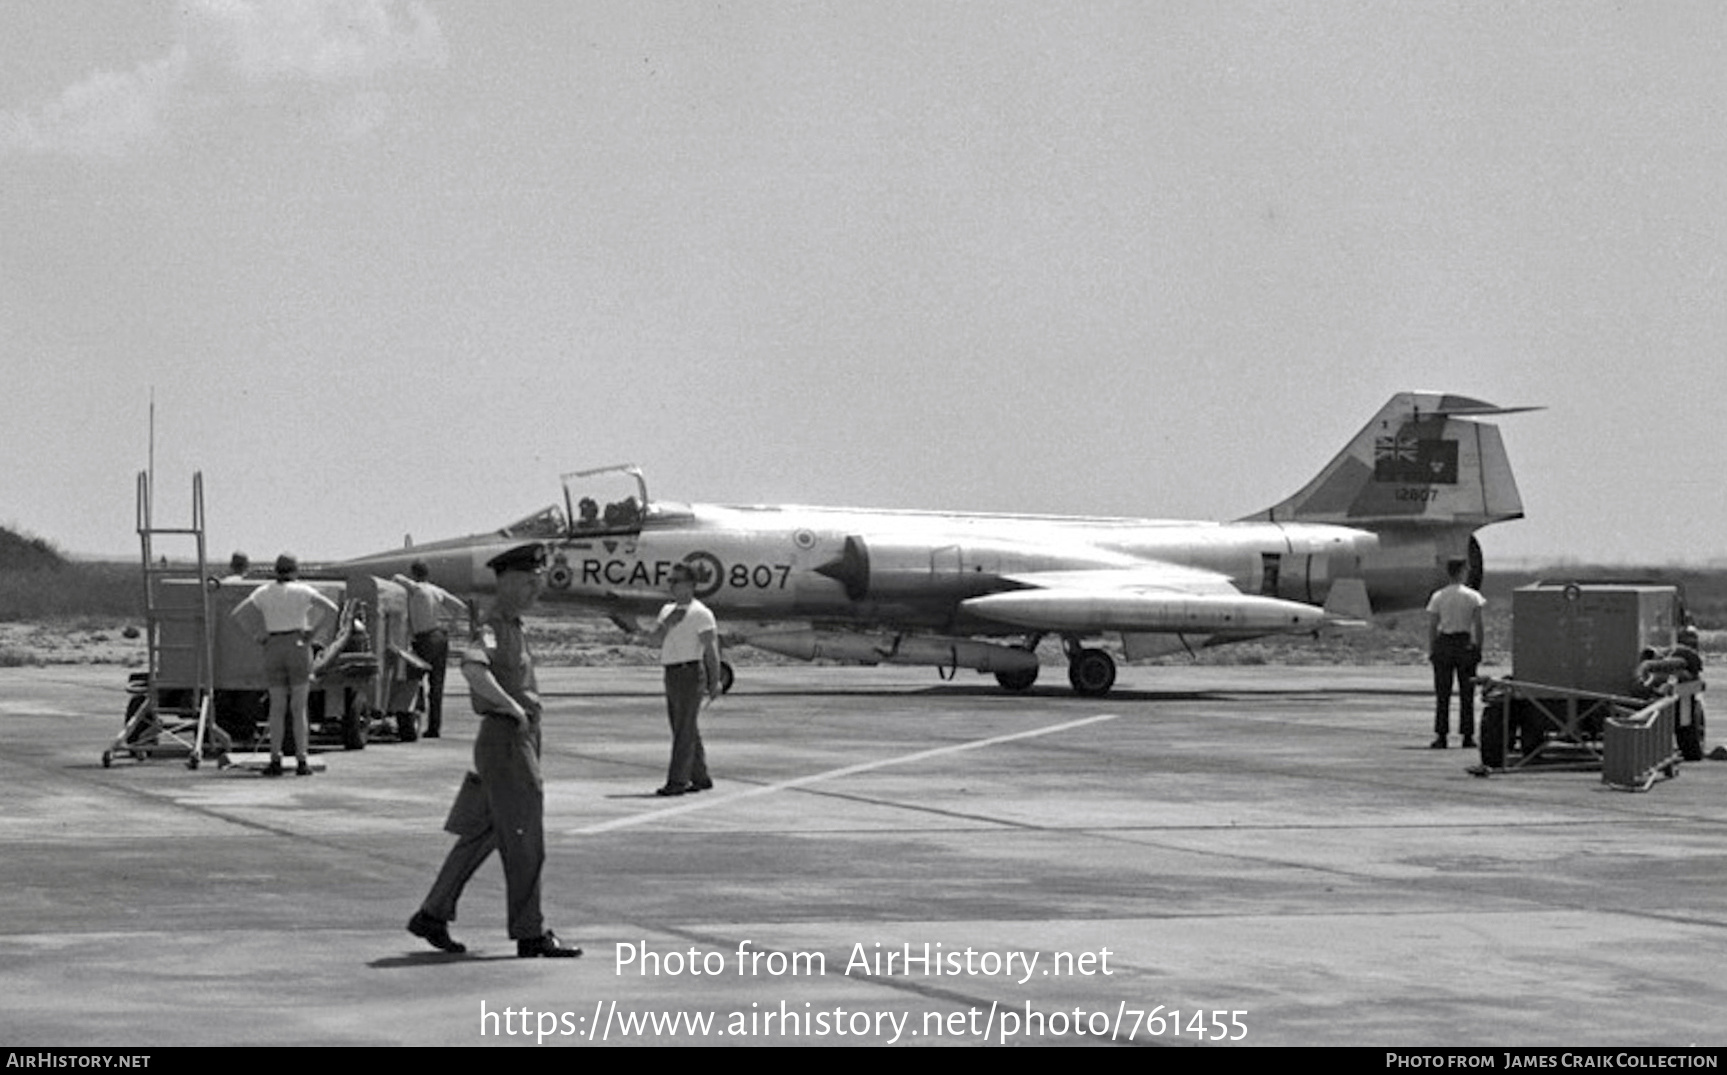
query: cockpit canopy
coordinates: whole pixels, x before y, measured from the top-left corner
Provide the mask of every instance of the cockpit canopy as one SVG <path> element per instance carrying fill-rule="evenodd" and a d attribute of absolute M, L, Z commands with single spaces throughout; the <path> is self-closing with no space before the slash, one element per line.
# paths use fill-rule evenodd
<path fill-rule="evenodd" d="M 634 465 L 619 465 L 561 475 L 569 521 L 568 534 L 576 536 L 638 532 L 650 514 L 650 504 L 644 476 Z"/>
<path fill-rule="evenodd" d="M 691 513 L 687 505 L 651 502 L 642 473 L 635 465 L 622 465 L 561 475 L 565 500 L 564 506 L 552 505 L 499 529 L 499 536 L 513 540 L 547 540 L 636 533 L 649 526 L 674 519 L 687 520 Z"/>

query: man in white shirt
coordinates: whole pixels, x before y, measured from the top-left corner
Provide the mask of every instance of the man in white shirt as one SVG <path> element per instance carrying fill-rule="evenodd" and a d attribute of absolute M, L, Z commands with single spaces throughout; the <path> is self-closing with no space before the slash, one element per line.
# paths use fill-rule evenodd
<path fill-rule="evenodd" d="M 308 731 L 307 705 L 312 662 L 310 648 L 311 634 L 340 614 L 337 605 L 309 584 L 297 581 L 298 562 L 290 553 L 282 553 L 275 562 L 276 581 L 259 586 L 230 613 L 243 628 L 248 626 L 264 649 L 264 673 L 270 699 L 268 722 L 271 760 L 263 772 L 266 776 L 281 776 L 285 712 L 291 707 L 293 715 L 298 776 L 312 775 L 308 760 Z"/>
<path fill-rule="evenodd" d="M 1432 595 L 1428 603 L 1430 660 L 1434 669 L 1435 701 L 1435 738 L 1430 746 L 1441 750 L 1448 746 L 1450 698 L 1454 679 L 1458 687 L 1460 704 L 1459 723 L 1464 749 L 1474 747 L 1474 683 L 1484 638 L 1484 596 L 1464 583 L 1467 561 L 1459 558 L 1448 561 L 1449 584 Z"/>
<path fill-rule="evenodd" d="M 705 752 L 697 723 L 704 693 L 711 700 L 721 693 L 720 660 L 715 616 L 694 594 L 697 578 L 693 567 L 681 562 L 672 566 L 669 582 L 674 600 L 661 608 L 649 643 L 660 643 L 668 713 L 673 742 L 666 784 L 655 792 L 662 796 L 675 796 L 706 790 L 714 786 L 706 767 Z"/>

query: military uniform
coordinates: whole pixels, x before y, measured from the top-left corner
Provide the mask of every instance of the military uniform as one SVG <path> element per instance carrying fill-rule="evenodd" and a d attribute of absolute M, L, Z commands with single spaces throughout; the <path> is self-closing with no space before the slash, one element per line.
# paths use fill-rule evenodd
<path fill-rule="evenodd" d="M 519 618 L 507 618 L 494 614 L 482 622 L 464 654 L 463 662 L 487 665 L 496 681 L 529 715 L 525 724 L 509 713 L 489 711 L 489 704 L 475 694 L 473 704 L 482 717 L 474 748 L 475 771 L 467 774 L 444 828 L 458 837 L 421 909 L 424 914 L 443 922 L 455 920 L 457 902 L 467 881 L 495 848 L 500 852 L 506 876 L 509 936 L 521 940 L 538 938 L 545 932 L 541 912 L 541 876 L 545 855 L 543 824 L 543 786 L 539 763 L 541 706 L 531 657 Z"/>

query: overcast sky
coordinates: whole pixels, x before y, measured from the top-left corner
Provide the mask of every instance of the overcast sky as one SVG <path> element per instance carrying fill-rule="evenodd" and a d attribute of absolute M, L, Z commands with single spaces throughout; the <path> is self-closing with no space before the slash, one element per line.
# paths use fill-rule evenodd
<path fill-rule="evenodd" d="M 0 520 L 79 552 L 135 554 L 133 476 L 147 461 L 150 392 L 156 393 L 158 523 L 184 522 L 192 470 L 204 471 L 212 550 L 334 558 L 497 525 L 557 499 L 559 472 L 629 460 L 664 499 L 1233 518 L 1264 508 L 1304 484 L 1396 390 L 1436 389 L 1548 410 L 1501 420 L 1529 518 L 1481 533 L 1489 558 L 1663 561 L 1727 558 L 1727 443 L 1720 419 L 1727 381 L 1727 6 L 1716 2 L 840 3 L 467 3 L 391 0 L 0 0 Z"/>

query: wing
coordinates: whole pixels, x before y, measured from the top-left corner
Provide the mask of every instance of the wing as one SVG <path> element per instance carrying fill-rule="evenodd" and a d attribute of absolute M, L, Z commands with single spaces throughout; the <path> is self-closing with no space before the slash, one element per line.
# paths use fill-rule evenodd
<path fill-rule="evenodd" d="M 1128 567 L 1023 573 L 1006 577 L 1021 589 L 975 597 L 962 602 L 963 610 L 990 621 L 1037 631 L 1087 633 L 1109 631 L 1252 635 L 1311 632 L 1329 622 L 1324 609 L 1296 602 L 1239 592 L 1226 575 L 1157 561 Z"/>

